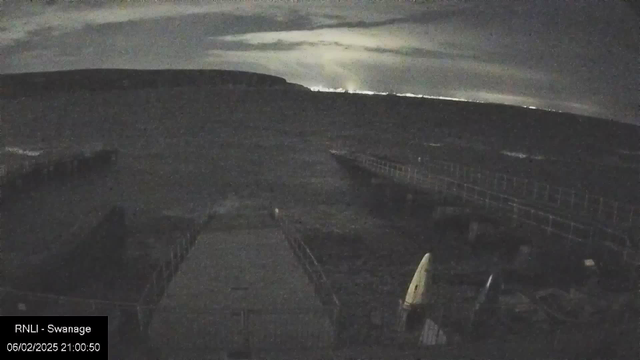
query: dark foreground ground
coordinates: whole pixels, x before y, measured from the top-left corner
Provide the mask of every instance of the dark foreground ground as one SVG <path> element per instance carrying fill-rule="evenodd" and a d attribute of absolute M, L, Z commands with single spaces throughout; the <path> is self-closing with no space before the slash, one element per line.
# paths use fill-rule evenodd
<path fill-rule="evenodd" d="M 427 100 L 300 92 L 291 90 L 236 90 L 192 87 L 185 88 L 63 94 L 1 100 L 2 134 L 7 145 L 51 146 L 62 140 L 73 143 L 106 142 L 122 150 L 117 171 L 96 181 L 101 191 L 69 200 L 64 198 L 42 201 L 42 211 L 71 215 L 80 202 L 104 201 L 123 205 L 131 223 L 150 229 L 164 221 L 157 217 L 167 210 L 192 211 L 209 207 L 225 214 L 254 203 L 272 204 L 310 214 L 311 219 L 322 213 L 334 214 L 327 219 L 341 218 L 345 227 L 363 217 L 347 217 L 358 201 L 345 174 L 327 151 L 341 145 L 375 151 L 383 149 L 407 156 L 428 156 L 533 178 L 568 187 L 581 187 L 591 192 L 634 203 L 640 203 L 637 166 L 621 165 L 613 159 L 619 149 L 636 151 L 639 143 L 638 128 L 574 116 L 508 107 Z M 385 234 L 387 226 L 371 227 L 366 234 L 347 233 L 333 238 L 337 250 L 350 241 L 365 244 L 356 251 L 369 251 L 383 257 L 377 260 L 398 268 L 397 274 L 410 274 L 425 249 L 396 250 L 402 246 L 397 233 Z M 405 285 L 379 276 L 372 270 L 366 273 L 370 283 L 389 290 L 382 301 L 394 302 Z M 161 236 L 149 236 L 136 245 L 140 256 L 148 256 L 163 241 Z M 499 155 L 502 150 L 542 155 L 563 161 L 535 161 Z M 355 292 L 348 278 L 335 285 Z M 26 206 L 16 218 L 28 219 Z M 6 243 L 20 240 L 3 238 Z M 29 225 L 30 220 L 15 224 Z M 409 251 L 416 260 L 407 257 Z"/>

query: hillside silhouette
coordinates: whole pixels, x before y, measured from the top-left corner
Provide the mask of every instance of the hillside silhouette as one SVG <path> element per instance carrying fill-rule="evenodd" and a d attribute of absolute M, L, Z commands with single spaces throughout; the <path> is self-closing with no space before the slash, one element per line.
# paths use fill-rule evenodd
<path fill-rule="evenodd" d="M 0 97 L 26 97 L 52 93 L 86 91 L 106 91 L 204 86 L 225 87 L 277 88 L 307 89 L 300 85 L 288 83 L 285 79 L 273 76 L 248 72 L 220 70 L 144 70 L 122 69 L 82 69 L 77 70 L 8 74 L 0 75 Z"/>

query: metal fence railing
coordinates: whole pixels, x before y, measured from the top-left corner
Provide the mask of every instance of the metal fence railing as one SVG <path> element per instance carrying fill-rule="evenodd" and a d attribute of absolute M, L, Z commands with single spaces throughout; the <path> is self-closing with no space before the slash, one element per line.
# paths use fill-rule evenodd
<path fill-rule="evenodd" d="M 640 207 L 624 203 L 592 194 L 588 192 L 551 185 L 543 182 L 491 172 L 455 163 L 421 158 L 419 163 L 426 171 L 487 189 L 504 193 L 523 199 L 549 206 L 616 226 L 640 225 Z"/>
<path fill-rule="evenodd" d="M 153 274 L 150 281 L 143 291 L 138 303 L 138 314 L 141 331 L 147 331 L 153 317 L 155 308 L 160 302 L 173 278 L 178 272 L 180 266 L 184 261 L 196 242 L 197 236 L 194 232 L 189 232 L 177 240 L 177 244 L 171 249 L 169 259 L 162 263 Z"/>
<path fill-rule="evenodd" d="M 199 232 L 212 218 L 209 218 L 196 226 L 178 239 L 176 244 L 171 250 L 168 260 L 160 264 L 152 276 L 148 284 L 144 289 L 138 302 L 124 302 L 77 298 L 43 293 L 35 293 L 15 290 L 8 288 L 0 288 L 1 297 L 4 302 L 2 309 L 11 313 L 48 313 L 55 312 L 66 315 L 76 315 L 81 314 L 90 315 L 101 309 L 125 309 L 135 315 L 138 329 L 142 332 L 146 332 L 153 315 L 153 310 L 157 305 L 166 291 L 171 281 L 178 271 L 180 266 L 195 243 Z"/>
<path fill-rule="evenodd" d="M 286 214 L 282 213 L 279 209 L 276 209 L 276 220 L 279 224 L 284 234 L 287 241 L 314 287 L 315 294 L 319 299 L 325 310 L 334 328 L 337 328 L 337 321 L 340 309 L 340 304 L 334 292 L 321 267 L 311 252 L 305 244 L 300 233 L 295 228 Z"/>
<path fill-rule="evenodd" d="M 553 214 L 524 205 L 520 199 L 511 195 L 506 195 L 496 190 L 488 190 L 484 187 L 463 182 L 446 177 L 435 171 L 431 172 L 428 166 L 426 169 L 381 159 L 367 155 L 352 153 L 333 153 L 350 158 L 360 166 L 375 173 L 393 178 L 397 181 L 422 188 L 426 188 L 458 197 L 464 201 L 482 206 L 487 210 L 497 211 L 512 218 L 514 222 L 532 225 L 545 231 L 549 234 L 554 234 L 574 242 L 580 242 L 589 246 L 596 244 L 601 244 L 621 253 L 623 260 L 633 264 L 640 264 L 640 253 L 632 246 L 628 236 L 615 229 L 610 229 L 601 225 L 586 224 L 581 221 L 574 221 L 567 216 Z"/>
<path fill-rule="evenodd" d="M 632 226 L 640 226 L 640 205 L 630 204 L 593 194 L 586 190 L 580 190 L 557 186 L 540 181 L 512 176 L 445 161 L 431 159 L 427 156 L 415 158 L 406 161 L 426 171 L 484 188 L 512 195 L 519 198 L 565 211 L 590 219 L 606 223 L 613 226 L 624 228 Z M 345 149 L 349 146 L 345 144 Z"/>
<path fill-rule="evenodd" d="M 181 265 L 186 259 L 191 250 L 195 245 L 199 234 L 214 218 L 207 209 L 205 218 L 196 221 L 193 227 L 180 236 L 176 241 L 175 245 L 170 250 L 168 258 L 157 267 L 143 291 L 137 303 L 138 307 L 138 316 L 141 332 L 147 332 L 153 317 L 155 310 L 168 289 L 169 285 L 179 270 Z"/>

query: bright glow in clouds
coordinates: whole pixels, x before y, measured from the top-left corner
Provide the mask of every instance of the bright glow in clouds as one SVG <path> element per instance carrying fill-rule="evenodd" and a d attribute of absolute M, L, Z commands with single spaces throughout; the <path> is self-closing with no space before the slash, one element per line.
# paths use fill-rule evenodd
<path fill-rule="evenodd" d="M 219 40 L 236 41 L 254 45 L 265 44 L 272 44 L 277 42 L 292 43 L 303 43 L 317 45 L 336 45 L 348 47 L 366 47 L 373 48 L 394 49 L 398 50 L 403 47 L 424 45 L 424 41 L 420 42 L 416 39 L 413 39 L 409 36 L 403 36 L 412 33 L 405 27 L 394 27 L 394 32 L 389 31 L 390 26 L 381 26 L 381 27 L 369 29 L 350 29 L 348 33 L 345 33 L 344 29 L 339 28 L 333 29 L 323 29 L 308 31 L 268 32 L 218 37 Z"/>

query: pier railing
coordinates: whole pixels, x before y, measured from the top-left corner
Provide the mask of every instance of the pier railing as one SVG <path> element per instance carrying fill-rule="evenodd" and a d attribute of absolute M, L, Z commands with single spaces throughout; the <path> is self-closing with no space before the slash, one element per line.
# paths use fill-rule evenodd
<path fill-rule="evenodd" d="M 389 177 L 399 182 L 444 194 L 452 195 L 459 198 L 464 202 L 469 202 L 483 207 L 487 210 L 496 211 L 513 219 L 514 223 L 522 223 L 536 227 L 544 231 L 549 235 L 553 234 L 572 242 L 582 243 L 591 248 L 598 245 L 602 245 L 612 250 L 619 252 L 624 261 L 634 264 L 640 264 L 640 254 L 632 245 L 627 235 L 617 229 L 598 224 L 593 224 L 580 220 L 574 220 L 570 215 L 551 213 L 533 206 L 528 202 L 509 193 L 505 193 L 496 186 L 489 189 L 481 184 L 466 183 L 457 179 L 444 176 L 432 166 L 413 166 L 358 153 L 339 152 L 333 151 L 334 155 L 350 159 L 359 166 L 379 175 Z"/>
<path fill-rule="evenodd" d="M 436 174 L 486 189 L 508 194 L 540 204 L 566 211 L 576 215 L 606 223 L 618 227 L 627 227 L 633 225 L 640 225 L 640 207 L 610 199 L 584 191 L 551 185 L 543 182 L 496 173 L 459 164 L 450 162 L 420 158 L 418 166 L 430 173 Z"/>

